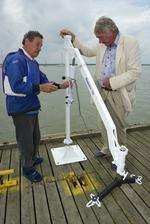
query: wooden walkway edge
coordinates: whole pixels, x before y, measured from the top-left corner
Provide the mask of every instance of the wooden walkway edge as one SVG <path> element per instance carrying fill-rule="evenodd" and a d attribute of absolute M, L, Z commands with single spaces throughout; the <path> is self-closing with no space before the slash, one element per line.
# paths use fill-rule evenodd
<path fill-rule="evenodd" d="M 79 162 L 61 166 L 56 166 L 51 153 L 51 148 L 56 148 L 64 145 L 59 141 L 55 141 L 45 142 L 40 145 L 39 154 L 44 158 L 44 162 L 37 168 L 43 176 L 43 182 L 36 184 L 30 183 L 27 179 L 22 176 L 19 154 L 17 148 L 11 147 L 7 150 L 4 148 L 0 150 L 0 170 L 4 169 L 15 168 L 15 173 L 7 178 L 17 178 L 18 182 L 18 186 L 7 189 L 0 190 L 0 224 L 86 224 L 150 224 L 150 130 L 146 129 L 141 130 L 137 129 L 128 132 L 128 139 L 127 146 L 129 150 L 126 162 L 126 167 L 129 172 L 143 177 L 143 185 L 133 184 L 124 185 L 116 189 L 110 194 L 102 200 L 100 209 L 95 206 L 91 208 L 86 208 L 86 204 L 90 199 L 90 193 L 96 193 L 104 189 L 114 179 L 116 174 L 111 169 L 111 158 L 96 159 L 94 156 L 95 150 L 102 148 L 103 142 L 100 133 L 91 136 L 87 135 L 83 136 L 74 136 L 74 144 L 78 144 L 88 159 L 83 162 Z"/>

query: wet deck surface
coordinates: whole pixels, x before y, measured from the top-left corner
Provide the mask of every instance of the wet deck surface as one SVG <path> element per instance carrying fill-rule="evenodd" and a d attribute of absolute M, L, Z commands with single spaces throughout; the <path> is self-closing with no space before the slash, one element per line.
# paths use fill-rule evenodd
<path fill-rule="evenodd" d="M 101 209 L 95 206 L 91 208 L 86 208 L 86 204 L 90 199 L 89 195 L 100 191 L 114 179 L 115 173 L 110 169 L 111 160 L 105 158 L 98 160 L 93 157 L 96 149 L 102 147 L 102 141 L 100 136 L 95 137 L 77 138 L 75 140 L 75 144 L 79 144 L 88 159 L 83 162 L 74 163 L 70 165 L 56 166 L 51 153 L 51 148 L 55 147 L 59 147 L 63 144 L 56 142 L 49 144 L 44 144 L 40 146 L 39 154 L 44 158 L 44 163 L 37 169 L 43 174 L 44 178 L 42 182 L 38 184 L 32 184 L 27 180 L 21 176 L 21 172 L 19 160 L 19 154 L 17 149 L 7 150 L 0 150 L 0 170 L 4 169 L 15 168 L 15 173 L 9 178 L 18 178 L 18 186 L 3 190 L 0 193 L 0 224 L 58 224 L 96 224 L 100 223 L 105 224 L 125 224 L 130 223 L 139 224 L 150 223 L 150 149 L 150 130 L 145 130 L 143 131 L 136 131 L 128 134 L 128 145 L 129 153 L 127 157 L 126 164 L 128 171 L 137 175 L 143 176 L 143 184 L 141 185 L 134 184 L 130 185 L 124 185 L 120 188 L 116 188 L 113 192 L 103 199 Z"/>

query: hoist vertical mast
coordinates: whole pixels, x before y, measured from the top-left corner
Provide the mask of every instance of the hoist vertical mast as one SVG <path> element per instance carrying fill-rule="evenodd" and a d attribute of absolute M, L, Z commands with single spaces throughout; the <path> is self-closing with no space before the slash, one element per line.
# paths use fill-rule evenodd
<path fill-rule="evenodd" d="M 80 145 L 72 145 L 73 142 L 70 136 L 71 134 L 71 107 L 73 102 L 72 85 L 74 81 L 75 73 L 75 58 L 70 55 L 70 51 L 66 50 L 68 49 L 68 42 L 69 41 L 65 42 L 65 79 L 72 82 L 66 90 L 65 98 L 66 110 L 66 137 L 64 140 L 65 147 L 53 148 L 51 149 L 56 165 L 60 165 L 72 163 L 87 160 L 86 156 L 84 154 L 79 146 Z M 72 62 L 70 65 L 70 61 Z"/>
<path fill-rule="evenodd" d="M 69 88 L 66 89 L 66 138 L 64 140 L 64 144 L 69 145 L 73 142 L 70 137 L 71 133 L 71 128 L 70 124 L 71 118 L 71 105 L 73 102 L 71 87 L 70 85 Z M 72 71 L 74 70 L 70 71 L 70 59 L 68 50 L 65 55 L 65 77 L 68 81 L 70 78 L 70 72 L 74 72 Z"/>

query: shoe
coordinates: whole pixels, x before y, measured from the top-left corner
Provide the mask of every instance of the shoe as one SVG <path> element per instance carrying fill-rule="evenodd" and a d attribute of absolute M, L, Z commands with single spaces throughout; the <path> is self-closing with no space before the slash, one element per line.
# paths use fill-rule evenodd
<path fill-rule="evenodd" d="M 94 155 L 95 158 L 104 158 L 109 157 L 109 154 L 104 153 L 100 150 L 97 149 Z"/>
<path fill-rule="evenodd" d="M 45 160 L 41 157 L 35 157 L 33 160 L 33 166 L 35 166 L 40 164 Z"/>
<path fill-rule="evenodd" d="M 29 180 L 32 182 L 40 182 L 42 179 L 42 177 L 40 173 L 33 167 L 27 168 L 23 167 L 23 176 L 24 176 Z"/>
<path fill-rule="evenodd" d="M 111 170 L 116 172 L 117 170 L 117 166 L 115 164 L 111 163 Z"/>

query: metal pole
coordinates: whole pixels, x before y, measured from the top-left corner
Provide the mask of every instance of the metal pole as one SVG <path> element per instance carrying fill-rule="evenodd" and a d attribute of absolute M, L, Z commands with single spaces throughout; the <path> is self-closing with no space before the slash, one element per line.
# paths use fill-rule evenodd
<path fill-rule="evenodd" d="M 70 136 L 71 130 L 70 126 L 71 114 L 71 106 L 73 99 L 72 101 L 71 86 L 69 86 L 66 90 L 66 138 L 64 140 L 64 144 L 69 145 L 70 143 L 71 145 L 73 141 L 71 140 Z M 70 53 L 66 52 L 65 59 L 65 74 L 66 80 L 70 80 L 70 67 L 69 58 L 69 54 Z"/>

